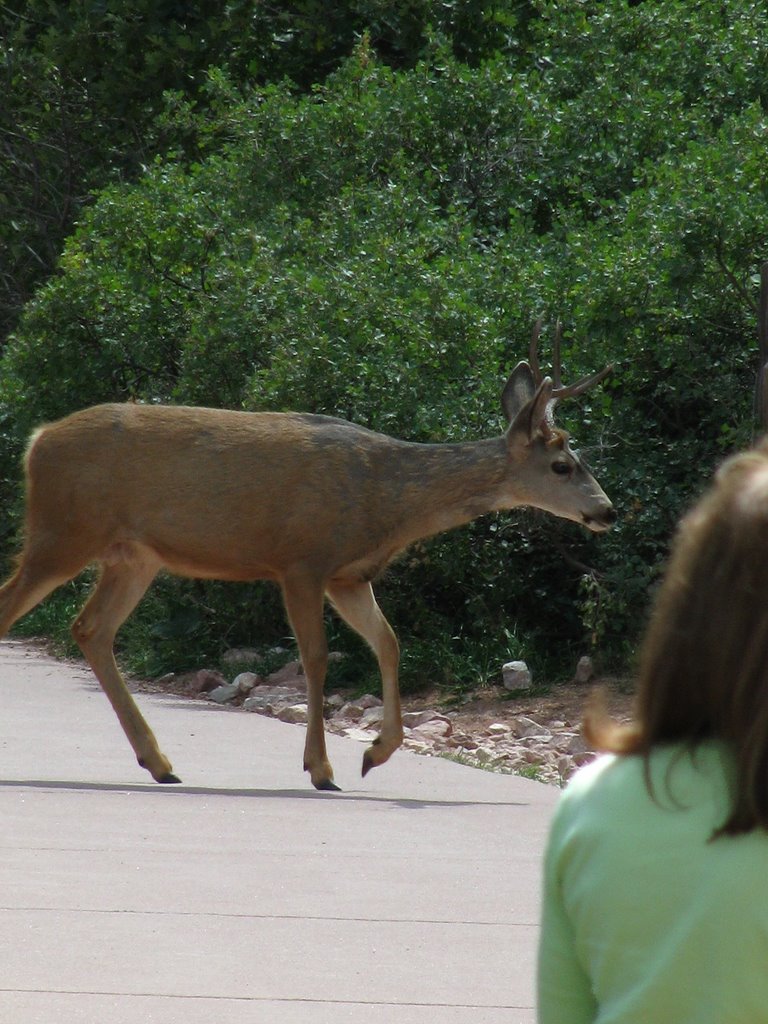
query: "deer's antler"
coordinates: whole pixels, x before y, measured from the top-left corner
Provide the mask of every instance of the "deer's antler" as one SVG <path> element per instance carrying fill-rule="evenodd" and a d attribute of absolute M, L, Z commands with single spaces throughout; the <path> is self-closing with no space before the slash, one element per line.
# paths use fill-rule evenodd
<path fill-rule="evenodd" d="M 553 368 L 552 377 L 554 386 L 550 405 L 550 409 L 560 400 L 580 395 L 606 378 L 613 371 L 613 365 L 609 364 L 602 370 L 586 376 L 580 379 L 573 384 L 564 386 L 561 379 L 561 353 L 562 323 L 558 320 L 556 324 L 553 342 Z M 537 386 L 543 381 L 544 377 L 541 370 L 538 358 L 538 344 L 543 324 L 543 318 L 539 317 L 534 325 L 529 351 L 529 363 Z"/>

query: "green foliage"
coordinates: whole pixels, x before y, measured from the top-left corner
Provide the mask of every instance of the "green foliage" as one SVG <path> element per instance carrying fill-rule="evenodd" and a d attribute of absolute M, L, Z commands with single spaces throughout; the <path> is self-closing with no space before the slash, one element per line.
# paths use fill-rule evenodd
<path fill-rule="evenodd" d="M 235 0 L 224 5 L 208 0 L 183 5 L 173 0 L 104 0 L 97 4 L 81 0 L 11 0 L 0 7 L 0 80 L 4 89 L 0 115 L 0 170 L 3 180 L 0 208 L 0 339 L 6 337 L 37 284 L 53 271 L 62 244 L 94 191 L 111 182 L 133 177 L 173 143 L 165 137 L 163 110 L 166 95 L 173 95 L 189 113 L 189 135 L 177 134 L 172 142 L 191 152 L 203 140 L 195 120 L 208 103 L 206 85 L 209 69 L 223 68 L 244 88 L 290 78 L 305 90 L 320 82 L 345 60 L 361 36 L 393 66 L 412 67 L 435 34 L 446 41 L 461 59 L 476 63 L 496 51 L 515 49 L 535 12 L 526 0 L 503 0 L 491 4 L 474 0 L 448 0 L 438 5 L 422 0 L 391 4 L 375 0 L 348 0 L 331 4 L 313 0 L 268 5 L 258 0 Z"/>
<path fill-rule="evenodd" d="M 350 3 L 352 34 L 309 2 L 272 8 L 246 3 L 228 6 L 226 25 L 201 9 L 222 49 L 230 27 L 247 17 L 257 26 L 251 51 L 240 38 L 225 61 L 217 48 L 187 50 L 177 23 L 158 13 L 164 27 L 126 81 L 126 110 L 142 107 L 148 147 L 140 176 L 104 186 L 67 239 L 56 273 L 30 300 L 0 363 L 0 475 L 10 496 L 22 441 L 34 423 L 98 401 L 131 399 L 326 412 L 417 441 L 462 440 L 501 430 L 498 396 L 506 373 L 525 354 L 532 322 L 541 311 L 565 320 L 564 375 L 573 378 L 613 361 L 616 372 L 603 388 L 557 410 L 621 513 L 612 534 L 595 539 L 572 525 L 530 512 L 490 517 L 410 551 L 388 571 L 378 588 L 383 606 L 403 638 L 406 681 L 454 686 L 486 677 L 502 661 L 522 654 L 544 673 L 568 672 L 585 647 L 622 666 L 629 660 L 676 520 L 723 456 L 751 438 L 757 272 L 767 256 L 768 13 L 744 0 L 715 5 L 589 3 L 390 5 Z M 279 601 L 271 589 L 163 580 L 123 633 L 126 655 L 148 672 L 177 668 L 233 644 L 274 644 L 286 633 Z M 350 652 L 353 669 L 370 674 L 369 658 L 342 629 L 333 641 Z M 87 86 L 105 99 L 115 91 L 102 64 Z M 189 53 L 190 84 L 179 79 L 178 54 Z M 116 13 L 112 43 L 132 38 Z M 162 54 L 171 51 L 177 62 L 161 73 Z M 45 46 L 63 45 L 60 24 Z M 42 60 L 39 39 L 25 57 Z M 286 73 L 304 88 L 271 79 Z"/>

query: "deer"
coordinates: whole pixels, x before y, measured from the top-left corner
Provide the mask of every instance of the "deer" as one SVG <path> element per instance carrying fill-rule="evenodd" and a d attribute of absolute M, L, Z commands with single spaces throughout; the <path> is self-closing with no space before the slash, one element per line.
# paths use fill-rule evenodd
<path fill-rule="evenodd" d="M 553 412 L 558 401 L 584 393 L 612 371 L 610 366 L 565 387 L 560 381 L 560 324 L 555 331 L 554 378 L 542 374 L 537 357 L 541 320 L 534 327 L 528 360 L 517 363 L 503 389 L 500 402 L 508 426 L 500 437 L 459 443 L 419 443 L 397 439 L 337 417 L 293 412 L 257 412 L 128 402 L 101 404 L 75 412 L 32 433 L 24 458 L 26 493 L 23 542 L 14 573 L 0 589 L 0 637 L 51 592 L 95 563 L 99 570 L 94 588 L 71 626 L 73 636 L 113 708 L 139 763 L 158 784 L 180 782 L 126 686 L 113 654 L 116 634 L 161 570 L 184 577 L 239 581 L 270 580 L 279 584 L 307 683 L 308 718 L 303 765 L 317 790 L 338 790 L 325 746 L 323 692 L 329 655 L 324 622 L 325 602 L 366 641 L 377 659 L 383 695 L 383 717 L 379 734 L 363 754 L 362 775 L 385 763 L 403 742 L 398 674 L 399 644 L 374 595 L 372 584 L 392 560 L 415 542 L 462 525 L 488 512 L 529 505 L 582 525 L 596 534 L 608 529 L 617 517 L 612 503 L 569 444 L 569 434 L 554 425 Z"/>

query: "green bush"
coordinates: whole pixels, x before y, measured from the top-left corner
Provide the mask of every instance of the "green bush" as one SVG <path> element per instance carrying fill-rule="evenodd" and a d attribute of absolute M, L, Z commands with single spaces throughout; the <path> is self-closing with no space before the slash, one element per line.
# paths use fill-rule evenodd
<path fill-rule="evenodd" d="M 630 660 L 675 522 L 722 457 L 751 438 L 757 273 L 767 256 L 768 178 L 765 171 L 768 15 L 740 1 L 692 12 L 674 3 L 628 5 L 612 0 L 598 7 L 541 3 L 515 45 L 490 59 L 457 60 L 454 47 L 434 40 L 424 58 L 398 71 L 378 60 L 367 39 L 321 85 L 303 94 L 287 83 L 248 88 L 221 69 L 209 72 L 203 105 L 174 92 L 157 127 L 168 149 L 136 182 L 104 188 L 67 242 L 58 272 L 29 304 L 0 364 L 0 473 L 10 509 L 22 441 L 33 424 L 98 401 L 135 399 L 255 409 L 300 409 L 343 416 L 382 431 L 419 441 L 464 440 L 501 432 L 499 394 L 509 368 L 526 353 L 532 322 L 541 313 L 564 319 L 563 374 L 572 379 L 613 361 L 614 375 L 602 388 L 557 410 L 621 513 L 614 532 L 596 539 L 570 524 L 530 512 L 493 516 L 413 549 L 387 571 L 378 588 L 382 604 L 403 640 L 406 684 L 483 679 L 508 657 L 523 655 L 547 674 L 570 673 L 577 655 L 588 649 L 621 668 Z M 277 596 L 267 588 L 168 580 L 161 581 L 123 633 L 124 655 L 147 671 L 166 670 L 244 642 L 277 643 L 286 629 Z M 334 638 L 368 674 L 370 667 L 355 640 L 334 626 Z M 682 31 L 697 45 L 681 57 L 678 42 Z"/>

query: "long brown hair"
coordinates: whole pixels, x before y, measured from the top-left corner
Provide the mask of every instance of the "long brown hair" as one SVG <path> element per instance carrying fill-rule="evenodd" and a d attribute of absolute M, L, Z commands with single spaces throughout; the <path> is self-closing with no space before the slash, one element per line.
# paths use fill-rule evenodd
<path fill-rule="evenodd" d="M 624 726 L 609 719 L 597 705 L 586 711 L 583 733 L 598 750 L 649 757 L 654 746 L 677 742 L 693 748 L 707 739 L 723 740 L 733 751 L 736 767 L 736 783 L 730 815 L 714 835 L 746 833 L 756 828 L 768 829 L 768 443 L 759 448 L 726 461 L 717 474 L 713 484 L 680 525 L 641 650 L 634 722 Z"/>

